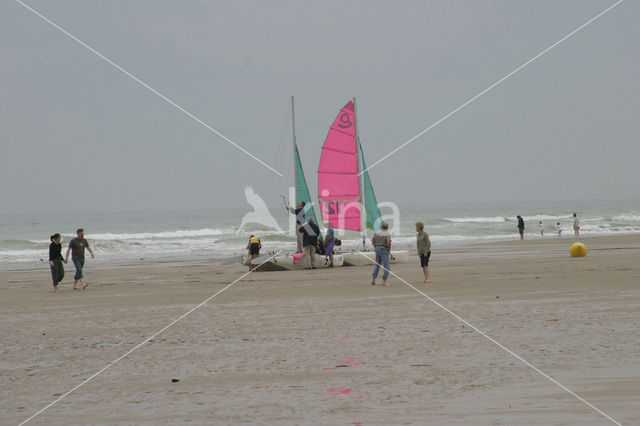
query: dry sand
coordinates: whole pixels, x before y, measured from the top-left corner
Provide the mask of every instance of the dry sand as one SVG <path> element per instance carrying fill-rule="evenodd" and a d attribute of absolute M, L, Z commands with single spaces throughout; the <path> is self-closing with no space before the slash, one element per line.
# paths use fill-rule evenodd
<path fill-rule="evenodd" d="M 610 421 L 395 278 L 390 279 L 391 287 L 369 286 L 370 268 L 342 268 L 331 270 L 252 273 L 179 322 L 32 420 L 30 424 L 325 424 L 606 424 Z M 623 424 L 640 424 L 640 236 L 582 238 L 590 249 L 586 258 L 569 258 L 570 237 L 496 243 L 444 251 L 434 248 L 431 264 L 433 283 L 424 286 L 417 260 L 393 267 L 393 271 Z M 67 265 L 67 276 L 59 294 L 51 292 L 48 268 L 0 272 L 0 424 L 18 424 L 244 273 L 243 266 L 224 266 L 211 262 L 143 262 L 99 266 L 89 260 L 84 273 L 91 287 L 83 291 L 71 291 L 72 265 Z"/>

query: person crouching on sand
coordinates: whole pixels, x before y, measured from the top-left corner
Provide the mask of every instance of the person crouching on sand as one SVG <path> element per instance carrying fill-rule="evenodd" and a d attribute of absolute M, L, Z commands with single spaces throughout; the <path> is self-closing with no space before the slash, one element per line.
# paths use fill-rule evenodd
<path fill-rule="evenodd" d="M 84 237 L 84 230 L 81 228 L 76 231 L 77 237 L 72 239 L 69 243 L 68 248 L 66 252 L 65 263 L 69 262 L 68 261 L 70 251 L 72 254 L 72 260 L 76 269 L 76 272 L 74 276 L 74 282 L 73 289 L 77 289 L 77 283 L 80 281 L 84 290 L 89 285 L 84 282 L 83 275 L 83 269 L 85 261 L 85 248 L 89 250 L 92 258 L 96 257 L 88 242 Z"/>
<path fill-rule="evenodd" d="M 375 249 L 375 260 L 376 264 L 373 269 L 371 285 L 375 285 L 375 281 L 379 272 L 380 266 L 384 267 L 383 276 L 383 285 L 387 287 L 387 279 L 390 272 L 389 266 L 389 261 L 391 242 L 391 238 L 388 229 L 388 223 L 383 222 L 380 230 L 375 232 L 371 241 Z"/>
<path fill-rule="evenodd" d="M 261 248 L 261 242 L 259 238 L 253 235 L 251 235 L 247 247 L 251 259 L 257 258 L 259 255 L 259 251 Z"/>
<path fill-rule="evenodd" d="M 61 252 L 62 250 L 61 241 L 61 237 L 59 233 L 56 233 L 50 237 L 51 243 L 49 247 L 49 260 L 51 271 L 54 292 L 58 292 L 58 284 L 63 280 L 64 276 L 64 269 L 63 262 L 66 263 L 63 259 Z"/>
<path fill-rule="evenodd" d="M 429 261 L 431 254 L 431 245 L 430 240 L 428 234 L 424 230 L 424 222 L 416 222 L 417 240 L 417 251 L 420 259 L 420 263 L 424 273 L 424 283 L 430 283 L 429 272 Z"/>

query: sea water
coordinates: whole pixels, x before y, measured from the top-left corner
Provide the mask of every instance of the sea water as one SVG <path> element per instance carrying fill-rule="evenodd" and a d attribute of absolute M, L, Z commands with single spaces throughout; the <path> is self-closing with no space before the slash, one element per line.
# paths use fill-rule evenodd
<path fill-rule="evenodd" d="M 159 212 L 154 211 L 99 213 L 0 215 L 0 269 L 46 265 L 48 258 L 49 236 L 57 232 L 62 235 L 64 250 L 78 227 L 85 228 L 85 236 L 96 253 L 96 262 L 131 261 L 144 259 L 195 258 L 221 259 L 244 253 L 250 234 L 261 237 L 264 251 L 295 249 L 295 239 L 289 232 L 289 215 L 280 204 L 269 208 L 271 213 L 280 225 L 282 231 L 275 231 L 259 224 L 250 223 L 243 229 L 239 229 L 242 217 L 252 209 L 248 206 L 234 209 Z M 541 238 L 537 222 L 542 221 L 545 232 L 544 238 L 557 238 L 556 222 L 560 222 L 564 237 L 573 236 L 573 212 L 578 213 L 582 236 L 640 233 L 640 200 L 608 201 L 446 204 L 430 205 L 399 205 L 399 226 L 393 234 L 393 244 L 396 249 L 413 249 L 415 244 L 415 221 L 423 221 L 435 249 L 483 241 L 518 239 L 516 215 L 522 215 L 526 223 L 525 238 Z M 358 232 L 337 233 L 337 237 L 343 239 L 343 249 L 359 248 L 361 239 Z M 382 214 L 391 213 L 383 209 Z"/>

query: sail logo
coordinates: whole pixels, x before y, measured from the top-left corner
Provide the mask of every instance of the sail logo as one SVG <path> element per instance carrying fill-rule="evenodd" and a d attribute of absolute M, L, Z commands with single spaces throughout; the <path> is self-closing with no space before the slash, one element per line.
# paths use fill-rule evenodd
<path fill-rule="evenodd" d="M 263 199 L 255 192 L 251 186 L 246 186 L 244 192 L 247 203 L 253 207 L 253 211 L 246 213 L 242 219 L 236 234 L 237 235 L 244 229 L 247 224 L 253 223 L 258 224 L 282 233 L 282 229 L 274 218 Z"/>
<path fill-rule="evenodd" d="M 353 123 L 349 114 L 345 112 L 343 112 L 340 116 L 340 121 L 341 122 L 337 123 L 339 127 L 343 129 L 350 128 L 353 124 Z"/>

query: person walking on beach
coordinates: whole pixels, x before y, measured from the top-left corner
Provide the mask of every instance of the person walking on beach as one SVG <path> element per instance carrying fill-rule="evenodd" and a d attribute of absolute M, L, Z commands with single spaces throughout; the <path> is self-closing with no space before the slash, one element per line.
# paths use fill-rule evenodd
<path fill-rule="evenodd" d="M 542 222 L 543 221 L 539 221 L 539 224 L 538 224 L 541 236 L 543 237 L 544 235 L 544 228 Z"/>
<path fill-rule="evenodd" d="M 380 230 L 376 231 L 373 236 L 371 241 L 375 251 L 375 260 L 376 264 L 373 269 L 371 285 L 375 285 L 375 281 L 378 275 L 381 264 L 384 268 L 383 275 L 383 285 L 387 286 L 387 280 L 389 273 L 389 260 L 391 244 L 391 237 L 388 231 L 388 223 L 383 222 Z"/>
<path fill-rule="evenodd" d="M 518 225 L 517 226 L 519 231 L 520 239 L 523 240 L 524 238 L 524 234 L 525 224 L 523 219 L 519 214 L 517 217 L 518 221 Z"/>
<path fill-rule="evenodd" d="M 69 243 L 68 248 L 66 252 L 65 263 L 69 262 L 68 261 L 70 251 L 72 254 L 72 258 L 76 271 L 74 278 L 74 282 L 73 289 L 77 289 L 77 283 L 80 281 L 84 290 L 89 285 L 84 282 L 83 275 L 83 269 L 85 261 L 85 249 L 88 249 L 93 259 L 95 255 L 88 242 L 84 237 L 84 230 L 80 228 L 76 230 L 77 237 L 72 239 Z"/>
<path fill-rule="evenodd" d="M 329 257 L 330 262 L 328 268 L 334 268 L 333 259 L 333 251 L 335 243 L 334 228 L 328 220 L 325 224 L 327 229 L 324 241 L 324 247 L 325 255 Z"/>
<path fill-rule="evenodd" d="M 309 259 L 309 269 L 315 269 L 316 251 L 317 238 L 320 233 L 318 226 L 314 222 L 313 217 L 310 217 L 307 222 L 297 230 L 303 234 L 303 244 L 305 256 Z"/>
<path fill-rule="evenodd" d="M 574 218 L 573 226 L 575 237 L 578 237 L 579 235 L 579 228 L 580 230 L 579 222 L 579 218 L 578 218 L 576 213 L 573 213 L 573 220 Z"/>
<path fill-rule="evenodd" d="M 556 227 L 558 234 L 558 236 L 561 236 L 562 231 L 561 227 L 560 222 L 557 222 Z"/>
<path fill-rule="evenodd" d="M 259 255 L 259 251 L 261 248 L 261 242 L 259 238 L 254 235 L 251 235 L 247 247 L 251 259 L 257 258 Z"/>
<path fill-rule="evenodd" d="M 417 240 L 417 251 L 420 259 L 420 263 L 424 273 L 424 283 L 430 283 L 429 272 L 429 261 L 431 254 L 431 245 L 430 240 L 428 234 L 424 230 L 424 222 L 416 222 Z"/>
<path fill-rule="evenodd" d="M 297 253 L 303 252 L 303 234 L 300 230 L 303 225 L 306 222 L 305 217 L 305 201 L 300 201 L 295 209 L 287 204 L 285 202 L 285 207 L 291 214 L 295 214 L 296 218 L 297 238 Z M 283 198 L 284 201 L 284 195 Z"/>
<path fill-rule="evenodd" d="M 53 284 L 54 292 L 58 293 L 58 284 L 63 280 L 64 276 L 64 269 L 63 262 L 66 263 L 63 259 L 61 252 L 62 248 L 60 241 L 61 241 L 61 237 L 59 233 L 56 233 L 50 237 L 51 243 L 49 247 L 49 261 L 50 265 Z"/>

